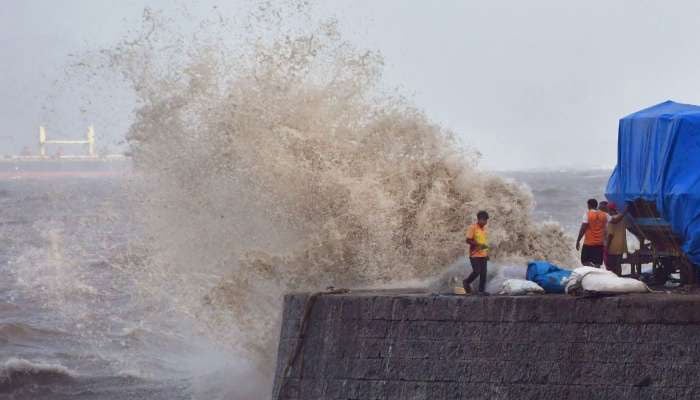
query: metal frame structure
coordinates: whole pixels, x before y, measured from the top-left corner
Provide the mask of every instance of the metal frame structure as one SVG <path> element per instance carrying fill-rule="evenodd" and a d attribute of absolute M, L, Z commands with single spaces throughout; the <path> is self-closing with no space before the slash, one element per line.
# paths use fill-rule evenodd
<path fill-rule="evenodd" d="M 93 126 L 89 126 L 87 130 L 86 139 L 84 140 L 48 140 L 45 127 L 41 126 L 39 128 L 39 134 L 40 156 L 46 158 L 47 156 L 46 145 L 49 144 L 78 145 L 88 145 L 88 153 L 87 157 L 97 157 L 95 150 L 95 134 Z"/>
<path fill-rule="evenodd" d="M 653 202 L 640 199 L 628 204 L 627 229 L 639 240 L 640 249 L 631 253 L 623 260 L 623 264 L 630 264 L 632 275 L 640 276 L 642 264 L 652 264 L 655 282 L 664 283 L 672 273 L 679 272 L 682 284 L 697 284 L 697 275 L 694 266 L 687 258 L 681 248 L 682 241 L 672 230 L 669 223 L 662 218 Z"/>

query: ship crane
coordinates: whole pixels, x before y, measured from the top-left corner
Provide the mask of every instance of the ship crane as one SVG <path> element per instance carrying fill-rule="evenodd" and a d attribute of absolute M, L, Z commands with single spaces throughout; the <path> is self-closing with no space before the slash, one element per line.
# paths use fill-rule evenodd
<path fill-rule="evenodd" d="M 47 157 L 46 150 L 46 145 L 49 144 L 76 145 L 88 145 L 88 157 L 96 157 L 95 148 L 95 135 L 93 126 L 89 126 L 87 130 L 86 139 L 84 140 L 68 140 L 60 139 L 48 140 L 45 127 L 41 126 L 39 128 L 39 135 L 40 153 L 41 157 Z"/>

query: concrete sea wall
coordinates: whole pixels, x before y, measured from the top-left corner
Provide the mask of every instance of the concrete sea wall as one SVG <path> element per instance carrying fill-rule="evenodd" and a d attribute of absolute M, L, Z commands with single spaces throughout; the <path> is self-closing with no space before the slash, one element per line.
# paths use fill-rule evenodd
<path fill-rule="evenodd" d="M 324 295 L 315 298 L 306 319 L 306 326 L 302 327 L 310 296 L 306 294 L 286 295 L 273 399 L 544 399 L 700 399 L 700 296 L 659 294 L 633 295 L 590 299 L 556 295 L 528 297 L 477 297 L 439 296 L 422 293 L 387 291 Z M 284 377 L 285 368 L 290 359 L 294 361 Z"/>

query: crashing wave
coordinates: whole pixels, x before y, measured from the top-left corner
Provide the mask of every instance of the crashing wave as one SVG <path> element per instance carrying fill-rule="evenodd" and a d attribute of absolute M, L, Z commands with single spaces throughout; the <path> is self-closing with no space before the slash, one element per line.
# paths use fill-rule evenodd
<path fill-rule="evenodd" d="M 309 23 L 252 34 L 230 46 L 216 24 L 200 24 L 206 31 L 187 38 L 155 13 L 146 12 L 143 33 L 106 52 L 109 68 L 118 68 L 131 83 L 140 101 L 128 136 L 139 180 L 134 183 L 137 212 L 144 225 L 148 260 L 133 268 L 145 293 L 196 321 L 196 331 L 257 364 L 271 374 L 282 294 L 287 291 L 389 284 L 396 281 L 425 280 L 439 275 L 465 252 L 463 230 L 481 208 L 493 215 L 489 223 L 493 259 L 544 258 L 560 263 L 573 262 L 569 241 L 559 226 L 532 222 L 533 199 L 521 184 L 478 171 L 479 152 L 461 142 L 453 132 L 440 126 L 402 97 L 381 90 L 382 58 L 376 53 L 359 49 L 343 39 L 334 22 Z M 260 14 L 308 19 L 309 10 L 293 1 L 291 14 L 261 7 Z"/>
<path fill-rule="evenodd" d="M 15 390 L 17 387 L 30 384 L 43 385 L 61 381 L 72 380 L 77 377 L 77 374 L 71 370 L 59 364 L 53 364 L 36 361 L 31 361 L 20 358 L 9 358 L 0 365 L 0 392 L 8 390 Z"/>

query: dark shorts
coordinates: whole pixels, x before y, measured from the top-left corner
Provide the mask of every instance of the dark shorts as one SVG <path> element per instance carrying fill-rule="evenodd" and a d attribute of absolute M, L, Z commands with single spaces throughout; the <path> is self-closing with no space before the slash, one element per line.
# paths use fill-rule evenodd
<path fill-rule="evenodd" d="M 600 245 L 596 246 L 583 245 L 581 252 L 581 263 L 585 265 L 586 264 L 593 264 L 599 266 L 603 264 L 603 256 L 604 246 Z"/>

